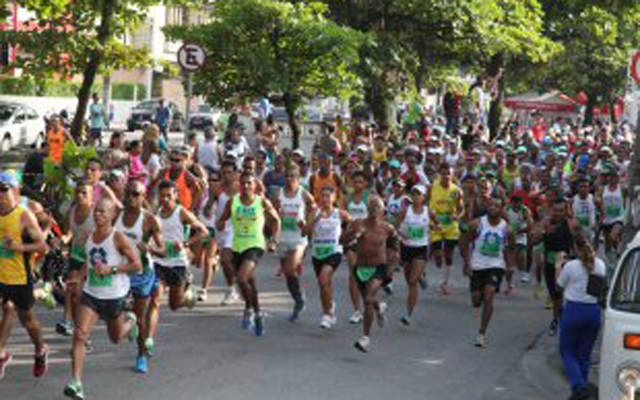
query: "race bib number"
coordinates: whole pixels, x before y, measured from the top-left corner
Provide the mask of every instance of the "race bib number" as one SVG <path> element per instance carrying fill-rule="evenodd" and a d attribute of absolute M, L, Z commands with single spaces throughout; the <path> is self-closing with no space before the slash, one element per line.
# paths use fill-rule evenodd
<path fill-rule="evenodd" d="M 487 234 L 484 238 L 482 243 L 480 247 L 480 253 L 485 256 L 492 257 L 499 257 L 501 252 L 501 240 L 499 236 L 494 234 Z"/>
<path fill-rule="evenodd" d="M 165 249 L 166 253 L 165 254 L 165 258 L 176 258 L 181 256 L 182 254 L 182 249 L 178 248 L 174 243 L 165 243 Z"/>
<path fill-rule="evenodd" d="M 84 247 L 76 245 L 72 245 L 71 252 L 71 256 L 70 254 L 71 259 L 76 260 L 74 261 L 84 262 L 86 259 L 86 252 L 84 248 Z"/>
<path fill-rule="evenodd" d="M 615 204 L 610 204 L 606 206 L 605 211 L 607 216 L 610 217 L 617 217 L 621 215 L 622 211 L 621 207 L 619 205 Z"/>
<path fill-rule="evenodd" d="M 546 262 L 549 264 L 555 264 L 557 260 L 558 254 L 558 252 L 548 252 L 546 255 Z"/>
<path fill-rule="evenodd" d="M 411 239 L 416 240 L 420 240 L 425 238 L 425 227 L 413 226 L 409 226 L 408 229 L 407 236 Z"/>
<path fill-rule="evenodd" d="M 286 217 L 282 217 L 282 230 L 284 231 L 293 232 L 297 232 L 299 227 L 298 226 L 298 219 L 295 217 L 290 217 L 284 216 Z"/>
<path fill-rule="evenodd" d="M 6 258 L 4 259 L 16 257 L 15 256 L 15 254 L 13 251 L 6 248 L 4 242 L 0 242 L 0 258 Z"/>
<path fill-rule="evenodd" d="M 590 223 L 590 218 L 587 216 L 577 216 L 576 218 L 582 228 L 583 226 L 584 228 L 589 227 Z"/>
<path fill-rule="evenodd" d="M 101 276 L 96 273 L 92 267 L 89 271 L 89 285 L 93 287 L 111 287 L 113 282 L 113 276 L 110 274 L 105 276 Z"/>
<path fill-rule="evenodd" d="M 320 245 L 318 246 L 314 246 L 314 257 L 318 259 L 324 259 L 334 254 L 335 254 L 335 246 L 333 245 Z"/>
<path fill-rule="evenodd" d="M 438 221 L 443 225 L 449 225 L 453 223 L 453 219 L 452 219 L 451 215 L 448 214 L 438 215 Z"/>

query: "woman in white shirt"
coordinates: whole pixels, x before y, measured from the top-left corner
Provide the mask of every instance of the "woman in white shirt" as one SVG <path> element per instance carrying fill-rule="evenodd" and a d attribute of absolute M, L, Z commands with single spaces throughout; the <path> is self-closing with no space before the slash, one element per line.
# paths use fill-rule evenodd
<path fill-rule="evenodd" d="M 570 400 L 586 400 L 591 398 L 587 387 L 591 355 L 601 324 L 601 313 L 597 298 L 587 292 L 590 275 L 594 275 L 592 279 L 604 281 L 606 270 L 604 262 L 596 257 L 592 246 L 587 237 L 580 233 L 574 237 L 574 246 L 578 259 L 567 262 L 562 268 L 558 280 L 558 286 L 563 289 L 565 302 L 560 327 L 560 350 L 566 374 L 571 385 L 572 394 Z"/>

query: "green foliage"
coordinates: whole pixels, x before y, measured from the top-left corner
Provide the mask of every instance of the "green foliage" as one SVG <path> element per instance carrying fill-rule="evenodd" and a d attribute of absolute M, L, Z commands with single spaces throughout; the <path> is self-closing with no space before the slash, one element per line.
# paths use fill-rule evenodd
<path fill-rule="evenodd" d="M 112 83 L 112 100 L 133 100 L 137 95 L 137 99 L 144 99 L 146 96 L 146 86 L 141 84 L 127 83 Z M 134 92 L 137 90 L 136 96 L 134 96 Z"/>
<path fill-rule="evenodd" d="M 48 185 L 56 190 L 56 198 L 60 204 L 64 201 L 72 199 L 73 189 L 72 183 L 77 179 L 81 178 L 89 159 L 98 157 L 98 153 L 94 147 L 80 147 L 75 145 L 71 142 L 67 141 L 64 146 L 63 153 L 63 160 L 61 165 L 54 164 L 49 158 L 45 159 L 44 168 L 45 181 Z"/>

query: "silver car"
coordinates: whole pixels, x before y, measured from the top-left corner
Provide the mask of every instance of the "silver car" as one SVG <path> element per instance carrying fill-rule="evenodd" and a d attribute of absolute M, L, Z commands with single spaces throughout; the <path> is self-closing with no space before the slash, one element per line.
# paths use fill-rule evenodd
<path fill-rule="evenodd" d="M 44 141 L 46 128 L 44 119 L 39 113 L 32 108 L 23 104 L 10 102 L 0 102 L 0 153 L 7 152 L 20 145 L 38 145 Z"/>

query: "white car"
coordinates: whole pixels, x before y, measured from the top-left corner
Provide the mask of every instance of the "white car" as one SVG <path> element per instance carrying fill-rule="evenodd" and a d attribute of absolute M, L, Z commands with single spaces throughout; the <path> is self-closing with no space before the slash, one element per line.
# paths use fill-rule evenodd
<path fill-rule="evenodd" d="M 611 288 L 608 293 L 603 328 L 603 338 L 600 361 L 599 390 L 599 399 L 618 400 L 623 399 L 630 400 L 629 391 L 634 392 L 635 398 L 640 400 L 640 234 L 638 234 L 621 257 L 613 277 Z"/>
<path fill-rule="evenodd" d="M 0 153 L 8 152 L 13 148 L 22 145 L 33 145 L 37 146 L 45 140 L 45 122 L 42 116 L 32 108 L 23 104 L 7 102 L 0 102 Z"/>

